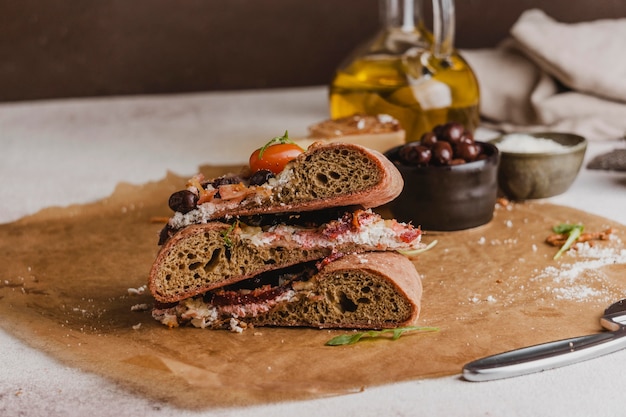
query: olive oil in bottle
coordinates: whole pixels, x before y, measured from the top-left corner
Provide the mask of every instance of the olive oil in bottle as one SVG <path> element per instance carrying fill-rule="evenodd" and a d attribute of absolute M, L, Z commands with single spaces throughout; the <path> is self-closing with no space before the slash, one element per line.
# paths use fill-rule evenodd
<path fill-rule="evenodd" d="M 475 75 L 465 60 L 450 47 L 447 40 L 447 52 L 436 54 L 437 48 L 432 45 L 433 37 L 424 27 L 415 6 L 419 5 L 419 0 L 383 0 L 385 5 L 384 28 L 374 39 L 356 51 L 337 71 L 330 87 L 330 113 L 332 118 L 345 117 L 356 113 L 375 114 L 389 114 L 398 120 L 406 132 L 406 141 L 419 140 L 422 134 L 431 130 L 435 126 L 452 120 L 461 123 L 472 132 L 479 124 L 479 89 Z"/>

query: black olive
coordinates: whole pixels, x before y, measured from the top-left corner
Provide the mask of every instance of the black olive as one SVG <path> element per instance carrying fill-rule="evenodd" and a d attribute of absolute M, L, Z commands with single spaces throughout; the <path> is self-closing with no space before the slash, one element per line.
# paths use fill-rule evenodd
<path fill-rule="evenodd" d="M 173 211 L 180 212 L 184 214 L 196 208 L 196 205 L 198 200 L 198 196 L 192 192 L 188 190 L 182 190 L 172 194 L 169 199 L 168 204 Z"/>
<path fill-rule="evenodd" d="M 476 160 L 481 150 L 479 146 L 475 143 L 459 143 L 455 149 L 455 156 L 469 162 Z"/>
<path fill-rule="evenodd" d="M 250 177 L 249 182 L 250 185 L 260 185 L 264 184 L 270 180 L 268 179 L 274 178 L 275 176 L 272 171 L 262 169 L 264 170 L 259 170 L 257 171 Z"/>
<path fill-rule="evenodd" d="M 442 133 L 439 139 L 455 144 L 459 143 L 461 138 L 465 134 L 465 129 L 463 125 L 457 122 L 449 122 L 444 125 L 442 129 Z"/>
<path fill-rule="evenodd" d="M 436 135 L 432 132 L 425 132 L 421 137 L 420 141 L 422 145 L 427 147 L 429 148 L 433 146 L 437 141 L 438 139 Z"/>
<path fill-rule="evenodd" d="M 160 246 L 164 244 L 176 231 L 176 230 L 172 228 L 169 224 L 166 224 L 162 229 L 159 234 L 159 238 L 158 245 Z"/>
<path fill-rule="evenodd" d="M 210 184 L 215 188 L 217 188 L 222 185 L 235 184 L 242 182 L 242 180 L 239 176 L 235 175 L 231 175 L 229 176 L 225 176 L 219 177 L 213 180 Z"/>
<path fill-rule="evenodd" d="M 432 149 L 432 161 L 437 165 L 447 165 L 453 158 L 453 152 L 452 147 L 449 142 L 441 141 L 435 144 Z"/>
<path fill-rule="evenodd" d="M 444 129 L 445 131 L 445 124 L 439 124 L 441 125 L 436 125 L 432 130 L 432 131 L 436 136 L 439 139 L 443 140 L 443 138 L 445 134 Z"/>
<path fill-rule="evenodd" d="M 400 148 L 399 155 L 402 161 L 403 162 L 410 165 L 426 165 L 430 162 L 432 153 L 428 147 L 424 146 L 419 142 L 412 142 L 405 145 Z"/>
<path fill-rule="evenodd" d="M 472 134 L 466 131 L 465 131 L 463 135 L 461 137 L 459 141 L 459 143 L 467 143 L 471 144 L 474 143 L 474 139 Z"/>

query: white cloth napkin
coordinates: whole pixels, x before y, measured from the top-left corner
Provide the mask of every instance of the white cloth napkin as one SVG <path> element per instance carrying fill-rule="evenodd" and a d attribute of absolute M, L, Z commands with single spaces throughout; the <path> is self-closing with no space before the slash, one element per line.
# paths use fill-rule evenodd
<path fill-rule="evenodd" d="M 600 20 L 571 24 L 559 23 L 537 8 L 524 12 L 510 30 L 511 37 L 494 49 L 462 50 L 461 54 L 475 71 L 481 90 L 481 115 L 494 127 L 503 131 L 564 131 L 581 134 L 591 140 L 622 138 L 626 136 L 626 18 Z"/>

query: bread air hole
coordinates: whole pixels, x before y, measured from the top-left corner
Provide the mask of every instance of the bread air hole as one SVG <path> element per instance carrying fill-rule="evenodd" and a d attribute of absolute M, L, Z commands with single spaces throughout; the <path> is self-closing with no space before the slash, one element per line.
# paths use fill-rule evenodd
<path fill-rule="evenodd" d="M 212 271 L 219 263 L 219 260 L 221 252 L 221 248 L 217 248 L 212 251 L 210 258 L 203 266 L 201 262 L 197 262 L 190 265 L 188 269 L 193 270 L 201 266 L 202 266 L 205 272 L 208 273 Z"/>
<path fill-rule="evenodd" d="M 357 304 L 354 303 L 344 292 L 340 293 L 340 299 L 339 301 L 340 309 L 343 313 L 348 312 L 355 312 L 357 308 Z"/>
<path fill-rule="evenodd" d="M 323 184 L 327 184 L 329 180 L 328 181 L 328 177 L 324 174 L 322 173 L 318 173 L 316 176 L 317 181 Z"/>

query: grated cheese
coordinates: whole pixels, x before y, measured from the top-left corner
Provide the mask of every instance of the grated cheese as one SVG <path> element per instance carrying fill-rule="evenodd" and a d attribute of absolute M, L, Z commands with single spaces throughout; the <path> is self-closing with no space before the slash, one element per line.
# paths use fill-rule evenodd
<path fill-rule="evenodd" d="M 520 153 L 531 153 L 554 152 L 563 152 L 569 148 L 551 139 L 532 136 L 533 135 L 521 134 L 510 134 L 505 136 L 500 142 L 495 143 L 499 150 L 503 152 Z"/>
<path fill-rule="evenodd" d="M 604 274 L 600 268 L 610 265 L 626 264 L 626 249 L 620 249 L 612 247 L 604 247 L 592 246 L 588 242 L 578 243 L 566 253 L 568 257 L 576 259 L 574 263 L 561 265 L 560 267 L 550 266 L 543 269 L 532 281 L 544 283 L 544 290 L 555 295 L 556 298 L 577 301 L 584 301 L 594 297 L 601 301 L 609 301 L 611 296 L 607 287 Z"/>

